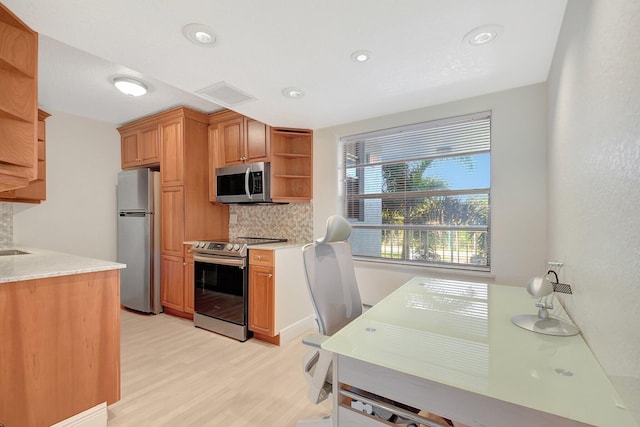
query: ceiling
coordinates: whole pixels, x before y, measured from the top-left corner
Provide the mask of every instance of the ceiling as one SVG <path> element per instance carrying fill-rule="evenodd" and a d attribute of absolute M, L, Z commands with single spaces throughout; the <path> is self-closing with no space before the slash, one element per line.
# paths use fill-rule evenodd
<path fill-rule="evenodd" d="M 255 99 L 230 108 L 270 125 L 317 129 L 546 81 L 567 1 L 561 0 L 231 0 L 0 0 L 29 26 L 40 34 L 39 59 L 39 103 L 42 108 L 65 112 L 118 125 L 180 104 L 209 113 L 226 107 L 196 93 L 223 81 Z M 114 76 L 135 76 L 150 86 L 150 93 L 141 97 L 128 97 L 118 92 L 111 83 Z M 181 29 L 192 22 L 212 27 L 217 42 L 211 47 L 200 47 L 187 40 Z M 502 30 L 493 42 L 480 46 L 471 46 L 462 40 L 469 31 L 488 24 L 500 25 Z M 360 64 L 349 58 L 358 49 L 371 51 L 371 60 Z M 296 99 L 285 98 L 281 91 L 288 86 L 301 89 L 305 95 Z"/>

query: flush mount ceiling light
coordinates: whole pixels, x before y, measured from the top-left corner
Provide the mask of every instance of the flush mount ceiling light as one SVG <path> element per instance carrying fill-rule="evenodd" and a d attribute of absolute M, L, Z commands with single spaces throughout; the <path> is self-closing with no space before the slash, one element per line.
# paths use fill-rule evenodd
<path fill-rule="evenodd" d="M 463 39 L 463 43 L 468 44 L 472 46 L 478 46 L 485 45 L 495 40 L 503 31 L 503 27 L 499 25 L 485 25 L 474 29 L 466 34 Z"/>
<path fill-rule="evenodd" d="M 354 62 L 356 62 L 360 63 L 368 61 L 371 57 L 371 52 L 370 52 L 366 50 L 358 50 L 354 52 L 353 52 L 350 57 Z"/>
<path fill-rule="evenodd" d="M 287 98 L 294 99 L 298 99 L 303 97 L 304 93 L 301 89 L 293 87 L 287 87 L 282 90 L 282 95 Z"/>
<path fill-rule="evenodd" d="M 211 28 L 207 26 L 202 24 L 193 23 L 183 26 L 183 33 L 186 38 L 193 43 L 199 46 L 206 47 L 211 47 L 216 43 L 216 38 Z"/>
<path fill-rule="evenodd" d="M 148 87 L 143 83 L 139 81 L 132 78 L 124 77 L 113 77 L 113 83 L 118 90 L 127 95 L 132 96 L 140 96 L 145 95 L 148 91 Z"/>

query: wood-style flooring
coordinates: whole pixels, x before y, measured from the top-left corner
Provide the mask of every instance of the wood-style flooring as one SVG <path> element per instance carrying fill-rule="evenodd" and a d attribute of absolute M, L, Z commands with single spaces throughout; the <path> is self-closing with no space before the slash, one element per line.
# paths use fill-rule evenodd
<path fill-rule="evenodd" d="M 108 427 L 171 426 L 175 427 L 208 426 L 232 427 L 236 426 L 293 427 L 299 419 L 323 417 L 331 412 L 331 402 L 327 401 L 314 406 L 306 397 L 308 388 L 302 373 L 302 362 L 307 349 L 298 339 L 279 347 L 253 339 L 241 343 L 232 339 L 194 327 L 192 321 L 163 314 L 145 315 L 121 311 L 121 400 L 108 407 Z"/>

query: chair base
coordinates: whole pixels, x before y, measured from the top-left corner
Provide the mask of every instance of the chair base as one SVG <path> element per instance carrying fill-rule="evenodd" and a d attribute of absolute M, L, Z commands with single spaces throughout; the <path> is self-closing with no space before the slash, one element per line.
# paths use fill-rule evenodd
<path fill-rule="evenodd" d="M 317 419 L 301 420 L 297 422 L 296 427 L 329 427 L 333 426 L 333 420 L 329 415 L 328 417 Z"/>

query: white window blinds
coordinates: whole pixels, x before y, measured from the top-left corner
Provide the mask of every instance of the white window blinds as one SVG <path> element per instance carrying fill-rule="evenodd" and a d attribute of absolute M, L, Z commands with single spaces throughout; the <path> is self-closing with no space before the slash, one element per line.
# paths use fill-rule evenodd
<path fill-rule="evenodd" d="M 350 239 L 355 256 L 441 266 L 490 270 L 490 250 L 489 246 L 491 117 L 489 111 L 465 116 L 422 123 L 342 138 L 343 146 L 344 215 L 351 221 L 354 230 Z"/>

